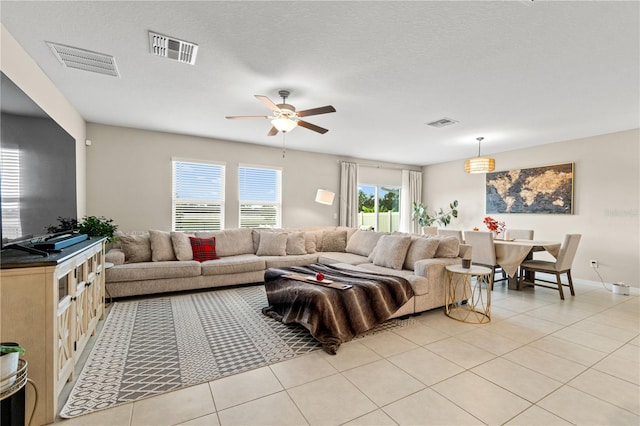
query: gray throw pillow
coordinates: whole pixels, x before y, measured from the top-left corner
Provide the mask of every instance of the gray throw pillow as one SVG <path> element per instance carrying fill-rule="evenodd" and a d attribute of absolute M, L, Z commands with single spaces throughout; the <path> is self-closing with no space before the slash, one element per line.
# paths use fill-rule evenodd
<path fill-rule="evenodd" d="M 125 255 L 125 262 L 128 263 L 151 262 L 152 258 L 152 254 L 151 250 L 150 239 L 148 235 L 133 235 L 119 234 L 118 238 L 121 248 Z"/>
<path fill-rule="evenodd" d="M 182 232 L 178 232 L 172 231 L 170 233 L 172 244 L 174 251 L 177 260 L 182 261 L 193 260 L 193 253 L 189 237 L 195 235 Z"/>
<path fill-rule="evenodd" d="M 159 261 L 172 261 L 176 260 L 175 252 L 174 251 L 170 233 L 168 232 L 156 230 L 150 230 L 149 232 L 152 256 L 152 261 L 156 262 Z"/>
<path fill-rule="evenodd" d="M 347 230 L 342 230 L 340 231 L 324 231 L 322 234 L 322 252 L 345 252 L 347 243 Z"/>
<path fill-rule="evenodd" d="M 267 233 L 261 233 L 260 238 L 259 246 L 256 254 L 259 256 L 284 256 L 288 253 L 286 252 L 287 238 L 287 233 L 265 232 Z"/>
<path fill-rule="evenodd" d="M 407 235 L 382 235 L 378 241 L 375 250 L 373 262 L 376 265 L 401 270 L 403 266 L 408 249 L 411 242 L 411 236 Z"/>
<path fill-rule="evenodd" d="M 286 254 L 291 255 L 302 255 L 307 254 L 305 236 L 303 232 L 293 232 L 288 234 L 286 244 Z"/>
<path fill-rule="evenodd" d="M 378 232 L 362 230 L 356 230 L 354 234 L 350 237 L 346 246 L 346 252 L 363 256 L 369 256 L 375 247 L 379 239 L 383 234 Z"/>
<path fill-rule="evenodd" d="M 459 252 L 460 240 L 456 237 L 436 237 L 432 239 L 438 240 L 439 244 L 435 256 L 437 258 L 453 258 L 458 257 Z"/>
<path fill-rule="evenodd" d="M 306 253 L 312 254 L 317 252 L 316 234 L 311 232 L 304 232 L 305 244 L 305 249 Z"/>
<path fill-rule="evenodd" d="M 431 238 L 413 236 L 411 239 L 411 243 L 408 249 L 405 260 L 403 269 L 414 270 L 414 264 L 419 260 L 433 258 L 437 250 L 439 243 L 437 239 Z"/>

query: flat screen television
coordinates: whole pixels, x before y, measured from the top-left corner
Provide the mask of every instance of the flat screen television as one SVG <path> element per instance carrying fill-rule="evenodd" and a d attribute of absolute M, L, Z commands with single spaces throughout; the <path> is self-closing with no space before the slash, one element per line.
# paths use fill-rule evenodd
<path fill-rule="evenodd" d="M 28 247 L 56 235 L 47 228 L 58 225 L 58 218 L 77 218 L 75 139 L 59 125 L 3 73 L 1 73 L 0 102 L 0 161 L 1 233 L 2 249 Z"/>

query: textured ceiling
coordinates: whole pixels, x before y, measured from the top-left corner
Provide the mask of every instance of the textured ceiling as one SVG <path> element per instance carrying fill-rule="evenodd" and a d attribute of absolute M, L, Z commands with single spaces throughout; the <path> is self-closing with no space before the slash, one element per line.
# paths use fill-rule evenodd
<path fill-rule="evenodd" d="M 47 2 L 1 1 L 0 18 L 3 24 L 87 121 L 281 147 L 281 136 L 266 137 L 270 124 L 265 120 L 225 120 L 225 115 L 264 115 L 270 111 L 252 96 L 260 93 L 278 102 L 278 89 L 289 89 L 292 93 L 288 101 L 300 110 L 331 104 L 337 113 L 308 117 L 308 121 L 331 130 L 324 136 L 299 127 L 286 135 L 289 148 L 398 163 L 422 165 L 470 157 L 477 153 L 476 137 L 484 136 L 482 154 L 486 154 L 640 127 L 640 2 L 563 2 L 541 1 L 413 2 L 245 1 Z M 50 41 L 115 56 L 121 77 L 117 78 L 62 67 L 45 42 Z M 197 63 L 193 66 L 149 55 L 147 32 L 151 30 L 199 44 Z M 455 126 L 431 128 L 426 123 L 445 117 L 460 121 Z"/>

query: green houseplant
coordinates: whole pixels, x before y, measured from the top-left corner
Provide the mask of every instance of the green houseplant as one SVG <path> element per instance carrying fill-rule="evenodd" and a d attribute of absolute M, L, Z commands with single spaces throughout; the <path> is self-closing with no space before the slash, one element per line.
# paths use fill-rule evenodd
<path fill-rule="evenodd" d="M 18 365 L 19 355 L 25 353 L 25 350 L 16 343 L 12 342 L 2 342 L 0 345 L 0 378 L 7 378 L 0 383 L 0 392 L 4 391 L 15 382 L 16 378 L 15 374 L 18 369 Z"/>
<path fill-rule="evenodd" d="M 91 237 L 106 237 L 108 242 L 112 242 L 116 240 L 115 233 L 117 230 L 117 225 L 113 224 L 113 219 L 108 219 L 104 217 L 86 216 L 78 223 L 78 231 Z"/>
<path fill-rule="evenodd" d="M 455 200 L 449 204 L 449 210 L 445 211 L 441 208 L 432 214 L 429 214 L 426 206 L 420 203 L 413 202 L 413 212 L 412 216 L 413 220 L 417 220 L 420 226 L 431 226 L 435 223 L 438 223 L 445 227 L 450 224 L 453 218 L 457 218 L 458 214 L 458 201 Z"/>

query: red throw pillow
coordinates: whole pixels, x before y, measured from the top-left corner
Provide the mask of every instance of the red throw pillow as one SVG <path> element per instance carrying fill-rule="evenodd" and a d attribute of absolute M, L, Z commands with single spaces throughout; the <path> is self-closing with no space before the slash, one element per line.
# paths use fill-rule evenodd
<path fill-rule="evenodd" d="M 219 259 L 216 253 L 216 246 L 215 237 L 205 238 L 189 237 L 193 253 L 193 259 L 200 262 Z"/>

